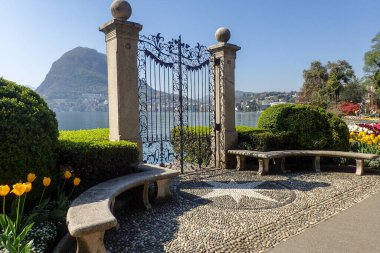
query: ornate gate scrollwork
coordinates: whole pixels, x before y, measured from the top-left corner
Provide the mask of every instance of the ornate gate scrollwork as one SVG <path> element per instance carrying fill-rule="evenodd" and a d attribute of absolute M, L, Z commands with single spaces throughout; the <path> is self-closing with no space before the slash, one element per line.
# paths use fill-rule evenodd
<path fill-rule="evenodd" d="M 181 37 L 166 42 L 160 33 L 156 35 L 140 36 L 138 49 L 140 129 L 143 145 L 144 162 L 163 165 L 169 163 L 177 162 L 182 173 L 186 164 L 196 164 L 199 168 L 209 166 L 212 159 L 211 144 L 211 136 L 214 129 L 214 90 L 211 82 L 210 55 L 206 47 L 198 44 L 194 48 L 182 42 Z"/>

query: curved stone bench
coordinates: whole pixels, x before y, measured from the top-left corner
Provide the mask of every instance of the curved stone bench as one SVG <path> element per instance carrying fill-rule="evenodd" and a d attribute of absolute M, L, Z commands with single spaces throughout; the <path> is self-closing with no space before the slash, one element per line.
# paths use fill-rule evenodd
<path fill-rule="evenodd" d="M 92 252 L 101 253 L 106 252 L 103 241 L 105 231 L 117 226 L 117 221 L 112 212 L 113 207 L 116 196 L 128 190 L 138 186 L 144 185 L 143 198 L 144 203 L 148 210 L 152 207 L 149 205 L 148 191 L 149 183 L 156 182 L 158 187 L 157 192 L 157 198 L 164 198 L 172 195 L 169 188 L 171 179 L 179 175 L 178 171 L 171 170 L 156 166 L 144 164 L 139 166 L 140 172 L 112 179 L 99 184 L 87 190 L 74 200 L 69 209 L 67 215 L 67 223 L 69 232 L 77 241 L 77 253 L 88 253 Z"/>
<path fill-rule="evenodd" d="M 269 160 L 281 158 L 281 168 L 284 173 L 285 171 L 285 157 L 313 156 L 313 169 L 318 172 L 320 172 L 320 157 L 334 157 L 351 158 L 356 159 L 356 175 L 360 175 L 360 176 L 364 174 L 364 159 L 369 159 L 367 160 L 374 159 L 380 157 L 379 155 L 374 154 L 370 154 L 351 152 L 338 151 L 322 150 L 294 150 L 272 151 L 267 152 L 244 150 L 229 150 L 228 153 L 236 156 L 237 160 L 237 170 L 245 169 L 246 165 L 246 157 L 258 158 L 259 162 L 259 169 L 258 174 L 262 175 L 269 172 Z"/>

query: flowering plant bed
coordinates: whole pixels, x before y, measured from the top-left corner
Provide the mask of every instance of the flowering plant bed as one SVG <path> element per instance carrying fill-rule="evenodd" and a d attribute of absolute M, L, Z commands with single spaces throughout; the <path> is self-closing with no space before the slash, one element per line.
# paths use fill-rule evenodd
<path fill-rule="evenodd" d="M 360 123 L 356 124 L 352 124 L 348 125 L 350 133 L 350 140 L 349 138 L 350 146 L 350 150 L 356 152 L 376 154 L 380 154 L 380 123 Z M 375 167 L 380 168 L 380 159 L 375 159 L 367 164 L 371 167 Z"/>
<path fill-rule="evenodd" d="M 26 178 L 26 181 L 13 184 L 12 189 L 8 184 L 0 185 L 0 195 L 2 198 L 2 212 L 0 215 L 0 227 L 1 231 L 0 240 L 0 251 L 14 253 L 26 253 L 30 252 L 41 253 L 49 252 L 57 239 L 58 233 L 58 228 L 65 223 L 65 218 L 69 204 L 69 199 L 81 180 L 77 177 L 72 176 L 71 168 L 67 168 L 63 175 L 63 180 L 56 182 L 49 177 L 42 177 L 42 180 L 34 173 L 29 173 Z M 36 203 L 28 203 L 27 198 L 37 194 L 39 201 Z M 34 188 L 43 187 L 42 193 L 32 191 Z M 52 189 L 56 186 L 56 190 Z"/>

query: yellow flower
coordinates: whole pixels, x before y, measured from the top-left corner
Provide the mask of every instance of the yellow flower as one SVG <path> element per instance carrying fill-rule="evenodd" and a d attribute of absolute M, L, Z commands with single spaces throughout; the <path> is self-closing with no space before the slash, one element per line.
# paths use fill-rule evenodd
<path fill-rule="evenodd" d="M 10 189 L 11 188 L 7 185 L 0 185 L 0 196 L 4 197 L 5 196 L 9 193 Z"/>
<path fill-rule="evenodd" d="M 354 141 L 351 137 L 349 140 L 350 143 L 354 142 Z"/>
<path fill-rule="evenodd" d="M 78 186 L 79 185 L 81 181 L 80 179 L 81 178 L 75 177 L 73 181 L 73 185 L 76 186 Z"/>
<path fill-rule="evenodd" d="M 66 179 L 70 179 L 72 175 L 70 171 L 68 170 L 67 169 L 64 173 L 64 178 Z"/>
<path fill-rule="evenodd" d="M 49 177 L 44 177 L 43 180 L 43 184 L 46 188 L 47 187 L 49 186 L 51 182 L 51 178 Z"/>
<path fill-rule="evenodd" d="M 22 183 L 17 183 L 13 185 L 13 190 L 11 192 L 15 194 L 16 196 L 20 196 L 23 195 L 26 190 L 26 185 Z"/>
<path fill-rule="evenodd" d="M 27 187 L 26 188 L 25 192 L 27 193 L 31 191 L 32 189 L 32 183 L 31 182 L 27 182 L 23 184 Z"/>
<path fill-rule="evenodd" d="M 33 182 L 36 178 L 36 177 L 35 173 L 29 173 L 27 176 L 27 181 L 31 183 L 33 183 Z"/>

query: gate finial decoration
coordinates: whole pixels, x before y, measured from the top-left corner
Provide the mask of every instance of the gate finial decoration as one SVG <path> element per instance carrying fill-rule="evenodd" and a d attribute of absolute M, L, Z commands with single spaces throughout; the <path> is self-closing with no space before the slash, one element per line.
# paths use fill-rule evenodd
<path fill-rule="evenodd" d="M 117 0 L 113 1 L 110 8 L 111 10 L 112 16 L 116 19 L 123 21 L 125 21 L 129 19 L 132 13 L 132 9 L 130 4 L 127 1 L 123 0 Z"/>

